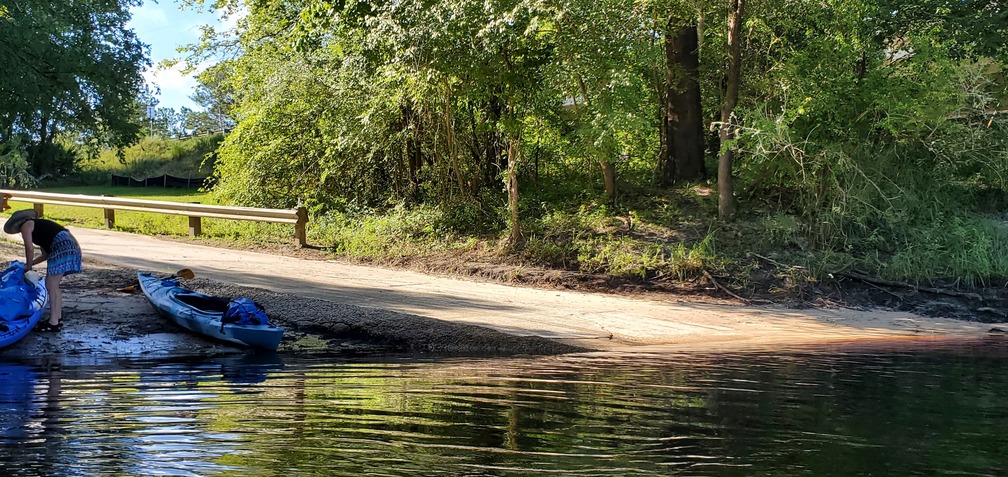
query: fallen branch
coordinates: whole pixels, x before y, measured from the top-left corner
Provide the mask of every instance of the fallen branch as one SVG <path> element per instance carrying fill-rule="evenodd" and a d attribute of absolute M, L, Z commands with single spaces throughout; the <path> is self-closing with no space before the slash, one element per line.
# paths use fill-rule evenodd
<path fill-rule="evenodd" d="M 751 255 L 761 259 L 770 263 L 778 267 L 783 268 L 805 269 L 805 267 L 798 265 L 792 265 L 784 264 L 768 257 L 766 257 L 756 253 L 750 252 Z"/>
<path fill-rule="evenodd" d="M 979 301 L 983 301 L 983 297 L 977 293 L 956 291 L 939 288 L 919 286 L 903 282 L 891 281 L 872 277 L 854 272 L 833 273 L 835 274 L 862 281 L 869 284 L 904 288 L 936 294 L 974 299 Z"/>
<path fill-rule="evenodd" d="M 880 291 L 888 294 L 893 296 L 902 302 L 903 298 L 901 296 L 880 286 L 873 283 L 868 282 L 867 284 L 872 287 Z"/>
<path fill-rule="evenodd" d="M 715 287 L 721 290 L 731 296 L 741 301 L 745 302 L 749 302 L 749 300 L 738 295 L 734 293 L 724 286 L 719 283 L 705 268 L 703 274 Z"/>
<path fill-rule="evenodd" d="M 1003 311 L 994 308 L 988 307 L 981 307 L 976 309 L 977 312 L 984 312 L 994 314 L 1004 318 L 1008 315 Z"/>

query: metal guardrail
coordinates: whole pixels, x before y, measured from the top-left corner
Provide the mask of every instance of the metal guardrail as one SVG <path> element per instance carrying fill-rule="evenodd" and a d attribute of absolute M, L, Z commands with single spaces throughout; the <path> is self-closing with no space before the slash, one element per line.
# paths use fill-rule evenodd
<path fill-rule="evenodd" d="M 28 191 L 0 189 L 5 205 L 8 200 L 32 203 L 39 216 L 44 216 L 44 204 L 82 207 L 103 209 L 106 229 L 114 227 L 116 210 L 123 210 L 185 216 L 189 217 L 189 231 L 191 236 L 201 236 L 201 218 L 229 219 L 291 224 L 295 225 L 295 238 L 300 246 L 306 246 L 306 226 L 308 219 L 307 210 L 302 206 L 292 209 L 277 209 L 238 207 L 159 201 L 103 196 L 94 196 L 75 194 L 63 194 Z"/>

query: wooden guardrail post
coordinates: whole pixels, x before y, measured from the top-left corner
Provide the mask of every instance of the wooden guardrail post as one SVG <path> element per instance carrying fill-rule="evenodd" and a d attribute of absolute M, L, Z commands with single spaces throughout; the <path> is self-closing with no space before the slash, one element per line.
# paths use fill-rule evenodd
<path fill-rule="evenodd" d="M 44 206 L 43 204 L 39 202 L 35 202 L 34 204 L 33 202 L 33 208 L 35 211 L 38 217 L 44 217 Z"/>
<path fill-rule="evenodd" d="M 306 224 L 308 220 L 308 214 L 306 208 L 299 204 L 297 208 L 297 221 L 295 224 L 295 237 L 300 247 L 305 247 L 307 243 L 306 230 Z"/>
<path fill-rule="evenodd" d="M 104 221 L 105 227 L 108 229 L 113 229 L 115 222 L 115 209 L 103 209 Z"/>
<path fill-rule="evenodd" d="M 196 215 L 188 215 L 188 225 L 189 233 L 190 237 L 196 237 L 202 235 L 201 217 Z M 199 204 L 196 202 L 190 202 L 194 204 Z M 167 176 L 165 176 L 165 181 L 167 181 Z"/>
<path fill-rule="evenodd" d="M 201 218 L 197 216 L 188 216 L 189 233 L 191 237 L 194 237 L 202 235 L 201 226 Z"/>

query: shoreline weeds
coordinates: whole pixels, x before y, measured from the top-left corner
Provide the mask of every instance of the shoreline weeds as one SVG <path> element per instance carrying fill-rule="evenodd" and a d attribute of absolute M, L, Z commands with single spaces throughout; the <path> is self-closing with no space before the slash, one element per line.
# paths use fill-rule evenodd
<path fill-rule="evenodd" d="M 375 306 L 358 306 L 334 294 L 332 300 L 238 285 L 205 277 L 213 270 L 196 270 L 196 278 L 182 281 L 185 287 L 223 297 L 248 296 L 262 304 L 273 321 L 287 330 L 279 352 L 285 355 L 363 355 L 406 354 L 432 356 L 492 356 L 547 355 L 593 351 L 645 353 L 675 350 L 718 351 L 791 347 L 914 343 L 1002 336 L 991 330 L 1008 329 L 1004 324 L 933 318 L 875 309 L 821 308 L 796 309 L 715 304 L 680 295 L 667 297 L 660 307 L 675 306 L 674 313 L 658 312 L 662 319 L 644 319 L 622 308 L 630 299 L 609 297 L 615 304 L 606 316 L 588 320 L 593 328 L 563 318 L 559 323 L 543 316 L 541 322 L 497 320 L 490 306 L 514 308 L 510 303 L 482 304 L 466 312 L 485 315 L 468 320 L 453 318 L 430 318 Z M 0 351 L 0 358 L 58 355 L 71 356 L 140 357 L 232 354 L 243 350 L 190 334 L 157 315 L 142 292 L 125 293 L 116 290 L 136 283 L 136 268 L 108 264 L 89 258 L 86 252 L 84 272 L 64 278 L 64 329 L 58 333 L 33 332 L 22 341 Z M 457 305 L 452 294 L 442 290 L 424 298 L 424 305 L 433 311 Z M 8 242 L 0 244 L 3 260 L 17 259 L 20 248 Z M 188 254 L 225 252 L 213 250 L 199 251 L 200 246 L 180 244 Z M 569 298 L 573 300 L 595 300 L 595 295 L 584 294 Z M 475 282 L 470 285 L 477 288 L 490 286 Z"/>

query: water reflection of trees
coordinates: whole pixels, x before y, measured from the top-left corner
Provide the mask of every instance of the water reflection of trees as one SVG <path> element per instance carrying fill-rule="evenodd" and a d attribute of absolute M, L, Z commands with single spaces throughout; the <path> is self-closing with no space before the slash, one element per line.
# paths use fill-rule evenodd
<path fill-rule="evenodd" d="M 718 383 L 730 377 L 743 385 L 710 389 L 708 411 L 722 438 L 713 444 L 711 453 L 776 471 L 777 475 L 935 475 L 939 473 L 960 473 L 968 475 L 996 475 L 1008 462 L 1003 456 L 1008 418 L 1008 405 L 1001 396 L 1008 380 L 1002 370 L 1007 362 L 1003 352 L 977 355 L 967 350 L 918 350 L 801 354 L 759 357 L 744 365 L 717 362 L 705 374 Z M 750 475 L 751 469 L 722 475 Z"/>
<path fill-rule="evenodd" d="M 625 369 L 585 369 L 582 364 L 565 364 L 545 372 L 535 369 L 542 361 L 471 360 L 457 363 L 434 362 L 395 366 L 368 364 L 352 364 L 304 369 L 304 379 L 288 389 L 304 390 L 303 399 L 297 399 L 296 427 L 288 420 L 266 420 L 258 425 L 275 422 L 276 426 L 257 429 L 256 436 L 264 436 L 255 453 L 277 470 L 292 466 L 302 468 L 319 459 L 320 451 L 337 464 L 341 475 L 364 472 L 381 462 L 395 462 L 397 471 L 456 474 L 482 468 L 603 469 L 621 465 L 631 470 L 645 462 L 645 473 L 662 473 L 661 462 L 641 459 L 642 443 L 661 434 L 664 421 L 679 408 L 703 407 L 704 399 L 686 384 L 686 372 L 627 373 Z M 661 404 L 636 402 L 643 386 L 661 390 Z M 215 409 L 217 422 L 232 422 L 224 413 L 241 415 L 238 409 Z"/>
<path fill-rule="evenodd" d="M 30 364 L 0 363 L 0 405 L 1 417 L 0 475 L 135 475 L 166 473 L 171 475 L 202 474 L 195 469 L 223 468 L 213 463 L 227 453 L 229 438 L 221 445 L 220 433 L 208 432 L 200 418 L 200 410 L 216 405 L 211 401 L 218 395 L 239 392 L 242 386 L 263 382 L 269 373 L 282 367 L 282 362 L 256 360 L 253 364 L 233 357 L 198 362 L 138 363 L 123 361 L 98 366 L 60 365 L 60 358 L 33 360 Z"/>
<path fill-rule="evenodd" d="M 366 472 L 375 465 L 391 465 L 399 474 L 414 471 L 432 474 L 557 472 L 612 473 L 615 468 L 632 475 L 668 475 L 670 468 L 684 475 L 751 475 L 758 473 L 836 475 L 838 462 L 843 462 L 845 475 L 864 475 L 902 468 L 924 476 L 938 469 L 967 469 L 982 473 L 997 469 L 1008 414 L 998 395 L 1006 380 L 999 372 L 1003 359 L 950 354 L 890 353 L 694 356 L 646 362 L 587 362 L 575 360 L 492 360 L 395 366 L 368 364 L 322 366 L 305 369 L 287 391 L 297 389 L 296 410 L 273 409 L 282 417 L 288 410 L 298 419 L 261 422 L 255 442 L 247 442 L 256 457 L 252 462 L 280 470 L 292 465 L 311 474 L 311 463 L 323 456 L 343 475 Z"/>
<path fill-rule="evenodd" d="M 85 472 L 99 468 L 127 474 L 186 472 L 202 475 L 345 475 L 373 473 L 431 475 L 619 474 L 624 475 L 836 475 L 839 461 L 846 475 L 885 474 L 897 467 L 922 476 L 935 469 L 954 469 L 981 474 L 999 468 L 1008 415 L 999 395 L 1008 379 L 1001 374 L 1005 358 L 949 353 L 836 353 L 828 354 L 671 355 L 627 358 L 589 355 L 526 359 L 470 359 L 387 362 L 312 360 L 276 364 L 213 360 L 128 364 L 94 371 L 21 368 L 30 396 L 20 429 L 32 429 L 36 450 L 21 462 L 40 466 L 42 449 L 56 449 L 52 457 Z M 62 403 L 47 411 L 44 403 Z M 4 446 L 4 458 L 15 455 Z"/>
<path fill-rule="evenodd" d="M 7 475 L 13 475 L 15 469 L 25 469 L 47 475 L 64 460 L 62 445 L 66 431 L 63 423 L 61 402 L 63 373 L 58 365 L 44 360 L 38 368 L 18 363 L 0 363 L 0 416 L 0 438 L 3 444 L 0 448 L 0 463 L 9 467 Z"/>

